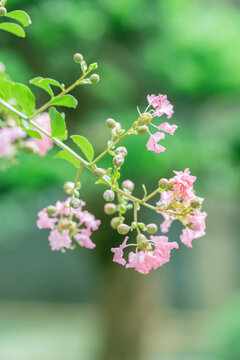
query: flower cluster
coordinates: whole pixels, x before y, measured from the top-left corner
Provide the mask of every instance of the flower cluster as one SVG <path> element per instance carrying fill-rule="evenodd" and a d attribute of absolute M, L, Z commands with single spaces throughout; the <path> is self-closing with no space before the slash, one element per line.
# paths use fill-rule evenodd
<path fill-rule="evenodd" d="M 96 246 L 91 239 L 92 232 L 98 229 L 100 224 L 100 220 L 95 219 L 94 215 L 85 210 L 82 209 L 86 202 L 81 201 L 76 209 L 76 204 L 72 202 L 72 198 L 70 197 L 64 202 L 59 201 L 53 206 L 49 206 L 40 211 L 38 215 L 37 225 L 39 229 L 51 229 L 48 239 L 52 250 L 61 250 L 73 248 L 73 238 L 77 244 L 87 248 L 92 249 Z"/>

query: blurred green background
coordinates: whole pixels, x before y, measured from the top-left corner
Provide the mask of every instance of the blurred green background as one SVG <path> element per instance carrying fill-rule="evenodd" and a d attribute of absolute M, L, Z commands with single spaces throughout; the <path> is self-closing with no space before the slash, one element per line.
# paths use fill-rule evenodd
<path fill-rule="evenodd" d="M 19 155 L 19 164 L 0 175 L 0 360 L 77 360 L 159 360 L 219 360 L 240 360 L 240 266 L 239 262 L 240 128 L 239 116 L 240 74 L 240 3 L 236 0 L 95 0 L 90 1 L 74 0 L 8 0 L 7 10 L 21 9 L 29 12 L 33 23 L 27 30 L 27 39 L 19 39 L 5 32 L 0 32 L 0 58 L 13 80 L 26 83 L 35 76 L 51 77 L 70 85 L 79 75 L 79 67 L 71 60 L 74 53 L 81 52 L 88 63 L 98 61 L 101 80 L 96 86 L 78 88 L 73 92 L 80 102 L 76 111 L 65 111 L 70 134 L 77 133 L 89 138 L 99 153 L 103 150 L 109 134 L 103 123 L 110 116 L 126 127 L 137 118 L 137 105 L 143 110 L 146 106 L 146 94 L 165 92 L 176 110 L 172 121 L 179 126 L 174 137 L 167 136 L 163 144 L 168 150 L 159 155 L 147 151 L 145 145 L 148 137 L 131 137 L 125 141 L 129 154 L 123 168 L 122 176 L 137 182 L 136 195 L 142 196 L 141 184 L 145 183 L 151 191 L 160 177 L 171 177 L 172 170 L 182 170 L 187 167 L 198 177 L 196 187 L 198 195 L 206 198 L 205 207 L 208 213 L 206 237 L 194 241 L 193 250 L 182 246 L 172 254 L 170 263 L 146 277 L 112 263 L 110 248 L 119 242 L 119 237 L 109 227 L 109 218 L 103 214 L 102 185 L 94 186 L 94 179 L 84 171 L 82 178 L 82 196 L 89 208 L 102 222 L 101 228 L 93 237 L 97 244 L 96 252 L 81 248 L 65 254 L 51 252 L 47 241 L 48 231 L 39 231 L 35 225 L 37 211 L 64 198 L 62 186 L 65 181 L 74 179 L 75 172 L 71 165 L 59 160 L 53 160 L 55 149 L 45 158 L 23 154 Z M 146 222 L 161 222 L 161 218 L 143 209 L 142 215 Z M 181 226 L 175 223 L 169 233 L 170 241 L 180 238 Z M 48 99 L 41 90 L 33 89 L 36 93 L 38 107 Z M 107 166 L 109 158 L 102 165 Z"/>

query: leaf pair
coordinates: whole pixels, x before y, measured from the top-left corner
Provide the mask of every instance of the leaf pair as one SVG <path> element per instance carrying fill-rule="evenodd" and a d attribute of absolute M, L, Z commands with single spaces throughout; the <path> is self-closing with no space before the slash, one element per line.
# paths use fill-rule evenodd
<path fill-rule="evenodd" d="M 23 26 L 13 23 L 9 22 L 4 22 L 0 24 L 0 29 L 11 33 L 17 36 L 24 38 L 25 36 L 25 32 L 23 28 L 28 26 L 31 24 L 31 20 L 29 16 L 26 12 L 20 10 L 16 10 L 6 14 L 5 17 L 16 20 Z"/>

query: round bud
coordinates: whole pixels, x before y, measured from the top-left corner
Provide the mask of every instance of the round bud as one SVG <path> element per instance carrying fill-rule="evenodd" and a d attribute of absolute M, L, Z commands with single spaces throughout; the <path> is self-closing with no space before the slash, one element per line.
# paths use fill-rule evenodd
<path fill-rule="evenodd" d="M 7 9 L 4 7 L 0 7 L 0 16 L 5 16 L 7 13 Z"/>
<path fill-rule="evenodd" d="M 142 245 L 147 243 L 148 241 L 145 235 L 141 234 L 138 234 L 136 240 L 137 240 L 137 244 L 138 246 L 142 246 Z"/>
<path fill-rule="evenodd" d="M 73 198 L 70 203 L 71 207 L 75 209 L 78 209 L 81 205 L 81 200 L 76 198 Z"/>
<path fill-rule="evenodd" d="M 119 211 L 122 213 L 126 213 L 127 209 L 126 205 L 122 204 L 120 204 L 119 207 Z"/>
<path fill-rule="evenodd" d="M 52 215 L 56 213 L 57 210 L 54 206 L 50 205 L 46 208 L 46 210 L 48 215 Z"/>
<path fill-rule="evenodd" d="M 144 135 L 148 133 L 148 128 L 145 124 L 144 126 L 139 126 L 137 130 L 137 133 L 140 135 Z"/>
<path fill-rule="evenodd" d="M 127 191 L 132 192 L 134 189 L 134 183 L 130 180 L 124 180 L 122 183 L 122 188 L 125 190 L 129 190 Z"/>
<path fill-rule="evenodd" d="M 66 194 L 67 193 L 68 195 L 72 195 L 74 188 L 74 184 L 73 182 L 69 182 L 69 181 L 65 183 L 63 187 L 63 188 Z"/>
<path fill-rule="evenodd" d="M 76 53 L 73 58 L 74 58 L 75 63 L 82 63 L 83 59 L 83 57 L 80 53 Z"/>
<path fill-rule="evenodd" d="M 130 229 L 130 227 L 126 224 L 120 224 L 119 226 L 118 224 L 117 230 L 119 234 L 124 235 L 128 233 Z"/>
<path fill-rule="evenodd" d="M 33 154 L 37 154 L 39 153 L 39 149 L 36 143 L 32 141 L 27 141 L 29 142 L 25 142 L 23 146 L 23 148 L 26 153 Z"/>
<path fill-rule="evenodd" d="M 167 179 L 163 178 L 159 180 L 158 184 L 159 188 L 164 190 L 165 189 L 167 188 L 169 183 Z"/>
<path fill-rule="evenodd" d="M 104 170 L 101 168 L 96 168 L 94 171 L 94 175 L 99 178 L 102 178 L 105 174 L 105 170 Z"/>
<path fill-rule="evenodd" d="M 157 232 L 158 228 L 156 224 L 152 223 L 147 225 L 146 224 L 147 233 L 150 234 L 155 234 Z"/>
<path fill-rule="evenodd" d="M 104 200 L 110 202 L 114 200 L 115 196 L 114 192 L 111 190 L 106 190 L 103 195 Z"/>
<path fill-rule="evenodd" d="M 201 203 L 198 198 L 195 198 L 195 199 L 191 201 L 191 207 L 195 209 L 199 208 L 199 206 L 200 208 L 202 204 Z"/>
<path fill-rule="evenodd" d="M 92 84 L 97 84 L 100 80 L 100 78 L 98 74 L 93 74 L 90 76 L 90 80 Z"/>
<path fill-rule="evenodd" d="M 173 190 L 173 186 L 175 181 L 174 179 L 170 179 L 168 182 L 167 190 L 168 189 L 169 190 Z"/>
<path fill-rule="evenodd" d="M 152 119 L 152 117 L 150 113 L 143 113 L 143 115 L 142 113 L 138 119 L 139 126 L 140 125 L 145 125 L 149 123 Z"/>
<path fill-rule="evenodd" d="M 113 164 L 117 167 L 121 167 L 124 163 L 124 157 L 121 155 L 116 155 L 113 159 Z"/>
<path fill-rule="evenodd" d="M 124 147 L 118 147 L 115 152 L 116 152 L 117 155 L 120 155 L 124 157 L 127 155 L 127 149 Z"/>
<path fill-rule="evenodd" d="M 117 206 L 115 204 L 111 203 L 108 203 L 104 205 L 104 210 L 105 214 L 109 215 L 113 215 L 116 211 L 117 210 Z"/>
<path fill-rule="evenodd" d="M 114 129 L 116 127 L 116 123 L 114 119 L 110 118 L 106 120 L 106 126 L 110 129 Z"/>
<path fill-rule="evenodd" d="M 115 230 L 117 229 L 121 222 L 120 218 L 119 217 L 115 217 L 113 218 L 112 218 L 110 223 L 111 227 Z"/>

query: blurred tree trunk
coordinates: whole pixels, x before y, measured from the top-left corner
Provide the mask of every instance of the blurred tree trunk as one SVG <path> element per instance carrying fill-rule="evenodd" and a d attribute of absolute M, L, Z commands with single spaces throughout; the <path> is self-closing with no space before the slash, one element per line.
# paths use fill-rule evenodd
<path fill-rule="evenodd" d="M 119 266 L 111 264 L 111 268 L 108 270 L 106 286 L 104 294 L 104 319 L 106 326 L 106 333 L 105 346 L 102 354 L 100 360 L 141 360 L 143 351 L 145 335 L 149 326 L 149 322 L 151 315 L 154 296 L 152 282 L 152 277 L 146 277 L 132 270 L 127 270 Z"/>

